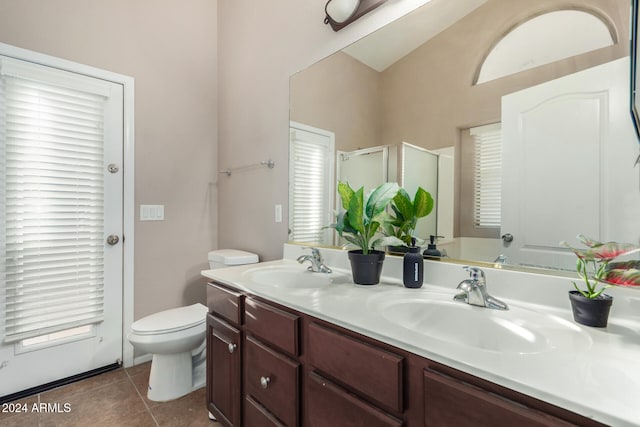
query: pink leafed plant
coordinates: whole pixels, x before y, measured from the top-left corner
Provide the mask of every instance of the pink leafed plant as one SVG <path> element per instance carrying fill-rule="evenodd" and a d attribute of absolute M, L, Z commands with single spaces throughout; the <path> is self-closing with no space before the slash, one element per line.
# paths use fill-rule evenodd
<path fill-rule="evenodd" d="M 613 262 L 614 259 L 620 256 L 627 255 L 640 251 L 640 246 L 630 244 L 613 242 L 603 243 L 579 234 L 576 238 L 588 248 L 580 249 L 574 248 L 564 241 L 560 243 L 574 252 L 577 257 L 576 270 L 586 286 L 586 290 L 580 289 L 574 281 L 573 284 L 577 291 L 587 298 L 593 299 L 598 297 L 607 288 L 613 285 L 617 286 L 640 287 L 640 260 L 636 260 L 620 262 Z"/>

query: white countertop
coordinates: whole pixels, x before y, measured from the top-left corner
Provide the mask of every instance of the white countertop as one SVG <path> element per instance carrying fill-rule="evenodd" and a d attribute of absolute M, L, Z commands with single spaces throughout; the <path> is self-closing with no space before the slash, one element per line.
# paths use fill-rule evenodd
<path fill-rule="evenodd" d="M 467 277 L 459 265 L 425 260 L 425 283 L 421 289 L 407 289 L 401 283 L 401 257 L 386 257 L 381 284 L 373 286 L 360 286 L 350 282 L 309 288 L 300 288 L 265 286 L 251 280 L 249 272 L 259 268 L 307 268 L 294 260 L 303 250 L 301 246 L 285 245 L 285 259 L 263 263 L 202 271 L 202 275 L 245 292 L 264 298 L 364 335 L 561 407 L 612 426 L 640 426 L 640 292 L 618 288 L 607 290 L 615 299 L 607 328 L 592 328 L 574 324 L 570 310 L 567 293 L 573 287 L 566 278 L 484 268 L 489 293 L 513 307 L 504 316 L 517 316 L 519 311 L 542 311 L 563 324 L 563 335 L 541 350 L 505 351 L 484 350 L 445 340 L 432 339 L 406 325 L 390 322 L 380 311 L 390 301 L 426 298 L 437 298 L 448 301 L 456 292 L 456 285 Z M 335 274 L 350 277 L 345 251 L 322 249 L 326 264 L 333 269 Z M 470 310 L 487 310 L 491 309 L 468 306 Z M 468 328 L 479 327 L 471 323 Z"/>

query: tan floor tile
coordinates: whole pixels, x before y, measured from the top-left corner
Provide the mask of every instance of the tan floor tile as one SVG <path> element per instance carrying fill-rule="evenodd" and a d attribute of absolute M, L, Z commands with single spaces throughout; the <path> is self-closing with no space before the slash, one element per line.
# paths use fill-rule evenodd
<path fill-rule="evenodd" d="M 148 407 L 152 407 L 160 403 L 158 402 L 152 401 L 147 398 L 148 385 L 149 375 L 148 373 L 143 373 L 130 377 L 131 382 L 132 382 L 140 395 Z"/>
<path fill-rule="evenodd" d="M 79 391 L 69 395 L 64 395 L 60 401 L 53 401 L 46 397 L 46 394 L 41 397 L 41 402 L 67 404 L 71 407 L 69 413 L 61 413 L 41 414 L 41 426 L 84 426 L 95 425 L 102 420 L 112 420 L 110 425 L 116 425 L 120 422 L 128 422 L 129 418 L 136 419 L 137 415 L 146 411 L 146 407 L 136 391 L 132 383 L 127 379 L 97 388 L 93 388 L 87 392 Z"/>
<path fill-rule="evenodd" d="M 221 424 L 209 420 L 206 404 L 206 392 L 204 388 L 183 397 L 169 402 L 150 402 L 146 397 L 150 367 L 150 362 L 130 368 L 120 369 L 17 401 L 15 403 L 27 404 L 28 413 L 0 413 L 0 427 L 83 427 L 88 426 L 121 427 L 155 427 L 159 426 L 176 427 L 219 427 Z M 50 404 L 40 408 L 41 412 L 33 409 L 33 403 Z"/>
<path fill-rule="evenodd" d="M 206 402 L 206 392 L 204 388 L 195 391 L 184 397 L 168 402 L 161 403 L 150 408 L 160 427 L 211 427 L 218 426 L 221 424 L 209 420 Z"/>
<path fill-rule="evenodd" d="M 79 392 L 84 393 L 89 393 L 93 390 L 120 381 L 127 379 L 126 371 L 122 368 L 117 369 L 76 382 L 59 387 L 41 394 L 41 400 L 46 402 L 47 400 L 52 401 L 57 401 L 64 400 L 66 397 Z"/>
<path fill-rule="evenodd" d="M 129 368 L 125 368 L 125 369 L 129 376 L 133 376 L 143 374 L 149 375 L 151 366 L 151 362 L 147 362 L 145 363 L 133 366 Z"/>
<path fill-rule="evenodd" d="M 20 413 L 18 414 L 14 414 L 13 416 L 0 419 L 0 426 L 5 427 L 39 427 L 39 419 L 38 414 L 34 413 Z"/>
<path fill-rule="evenodd" d="M 39 427 L 85 427 L 89 426 L 96 427 L 154 427 L 158 425 L 146 409 L 143 411 L 131 414 L 127 414 L 114 412 L 106 414 L 96 413 L 93 419 L 89 420 L 85 418 L 62 417 L 46 416 L 41 417 Z"/>

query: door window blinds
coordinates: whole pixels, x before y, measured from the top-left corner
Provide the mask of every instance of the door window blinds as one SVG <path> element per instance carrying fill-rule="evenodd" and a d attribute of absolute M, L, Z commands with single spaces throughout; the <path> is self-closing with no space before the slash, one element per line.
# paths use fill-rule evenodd
<path fill-rule="evenodd" d="M 501 124 L 498 123 L 469 129 L 474 142 L 475 149 L 474 176 L 474 227 L 501 227 L 501 215 L 502 143 Z"/>
<path fill-rule="evenodd" d="M 3 339 L 8 343 L 70 328 L 100 322 L 103 318 L 103 234 L 103 183 L 104 108 L 109 88 L 92 78 L 0 56 L 0 184 L 3 256 L 0 260 L 2 269 Z"/>
<path fill-rule="evenodd" d="M 293 241 L 327 244 L 331 244 L 331 233 L 325 227 L 329 224 L 331 211 L 331 188 L 332 172 L 331 163 L 333 155 L 333 148 L 329 139 L 306 131 L 291 129 L 290 152 L 289 207 L 289 220 L 290 228 L 289 239 Z"/>

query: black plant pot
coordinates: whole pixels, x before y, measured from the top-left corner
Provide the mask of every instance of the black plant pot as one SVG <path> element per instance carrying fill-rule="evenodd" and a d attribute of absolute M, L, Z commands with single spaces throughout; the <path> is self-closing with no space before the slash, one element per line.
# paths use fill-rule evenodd
<path fill-rule="evenodd" d="M 606 327 L 607 325 L 610 309 L 613 301 L 613 297 L 609 295 L 603 294 L 594 299 L 590 299 L 585 297 L 579 292 L 575 290 L 569 291 L 569 295 L 573 313 L 574 320 L 578 323 L 586 326 L 599 327 Z"/>
<path fill-rule="evenodd" d="M 364 285 L 374 285 L 379 283 L 381 275 L 383 263 L 385 256 L 385 251 L 370 250 L 368 254 L 364 255 L 361 250 L 353 250 L 348 252 L 348 256 L 351 264 L 352 275 L 354 283 Z"/>

